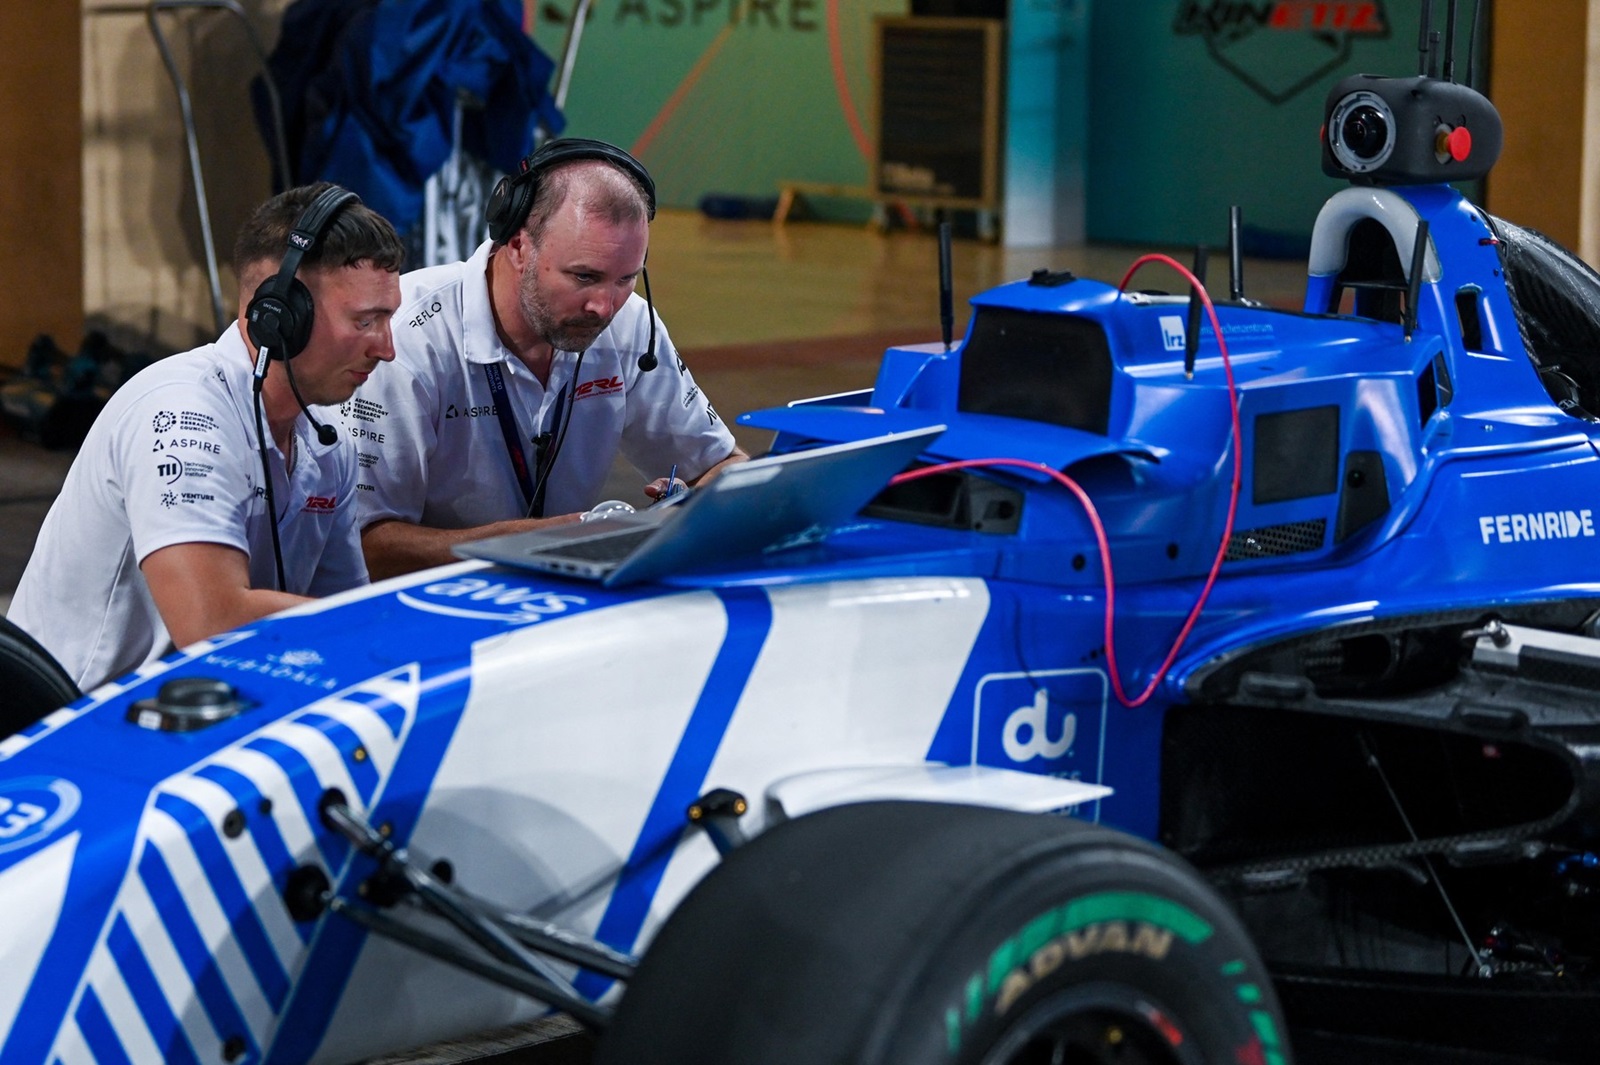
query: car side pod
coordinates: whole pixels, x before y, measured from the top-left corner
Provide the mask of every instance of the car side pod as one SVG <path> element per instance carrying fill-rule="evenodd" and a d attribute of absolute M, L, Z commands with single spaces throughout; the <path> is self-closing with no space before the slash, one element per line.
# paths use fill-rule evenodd
<path fill-rule="evenodd" d="M 596 1065 L 813 1065 L 817 1062 L 1019 1065 L 1031 1061 L 1263 1062 L 1284 1065 L 1292 1060 L 1280 1011 L 1266 972 L 1234 914 L 1180 858 L 1129 836 L 1081 821 L 966 805 L 929 802 L 865 802 L 839 806 L 779 824 L 727 855 L 670 915 L 630 981 L 596 1055 Z"/>

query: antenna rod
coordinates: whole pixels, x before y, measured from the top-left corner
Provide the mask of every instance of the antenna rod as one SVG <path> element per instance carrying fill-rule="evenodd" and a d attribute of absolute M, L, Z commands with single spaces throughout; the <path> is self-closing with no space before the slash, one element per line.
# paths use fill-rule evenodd
<path fill-rule="evenodd" d="M 1409 342 L 1417 325 L 1420 289 L 1429 237 L 1429 223 L 1427 219 L 1419 219 L 1414 246 L 1412 251 L 1410 271 L 1406 293 L 1407 303 L 1403 325 L 1405 340 Z"/>
<path fill-rule="evenodd" d="M 1466 84 L 1475 88 L 1475 76 L 1476 40 L 1481 23 L 1482 9 L 1482 0 L 1474 0 L 1472 19 L 1469 30 Z"/>
<path fill-rule="evenodd" d="M 1191 285 L 1185 341 L 1185 376 L 1189 379 L 1193 378 L 1199 339 L 1201 308 L 1200 289 Z M 1205 279 L 1208 250 L 1204 243 L 1196 246 L 1193 272 L 1197 280 L 1203 284 Z"/>
<path fill-rule="evenodd" d="M 1433 6 L 1433 0 L 1425 0 L 1422 10 L 1420 20 L 1418 45 L 1419 57 L 1418 75 L 1429 75 L 1430 57 L 1430 41 L 1432 36 L 1431 29 Z"/>
<path fill-rule="evenodd" d="M 951 260 L 951 223 L 947 220 L 940 222 L 938 231 L 939 249 L 939 283 L 940 319 L 945 352 L 951 351 L 953 339 L 953 290 Z"/>
<path fill-rule="evenodd" d="M 1455 54 L 1455 42 L 1458 5 L 1458 0 L 1447 0 L 1447 23 L 1445 31 L 1444 79 L 1449 82 L 1454 82 Z"/>
<path fill-rule="evenodd" d="M 1230 292 L 1230 299 L 1236 303 L 1243 299 L 1242 213 L 1240 205 L 1231 205 L 1229 215 Z"/>

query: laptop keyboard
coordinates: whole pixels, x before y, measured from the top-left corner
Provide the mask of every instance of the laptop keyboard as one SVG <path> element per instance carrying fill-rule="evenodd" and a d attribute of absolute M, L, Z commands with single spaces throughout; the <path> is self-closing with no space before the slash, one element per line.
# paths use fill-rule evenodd
<path fill-rule="evenodd" d="M 594 561 L 619 560 L 631 553 L 638 545 L 657 531 L 654 526 L 587 540 L 574 541 L 555 549 L 546 548 L 538 553 L 556 554 L 562 557 Z"/>

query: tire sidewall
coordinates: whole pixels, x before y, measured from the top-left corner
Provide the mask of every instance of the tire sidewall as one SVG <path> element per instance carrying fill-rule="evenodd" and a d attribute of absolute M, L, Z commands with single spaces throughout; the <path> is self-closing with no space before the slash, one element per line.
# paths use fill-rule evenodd
<path fill-rule="evenodd" d="M 1167 1032 L 1177 1061 L 1286 1063 L 1291 1059 L 1277 1004 L 1265 970 L 1238 921 L 1193 872 L 1170 856 L 1127 839 L 1091 838 L 1066 853 L 1050 848 L 1008 870 L 1004 882 L 986 882 L 962 905 L 947 909 L 943 929 L 932 929 L 918 957 L 908 959 L 862 1060 L 876 1065 L 909 1062 L 979 1065 L 995 1048 L 1053 1013 L 1109 1007 L 1143 1016 L 1153 1030 Z"/>

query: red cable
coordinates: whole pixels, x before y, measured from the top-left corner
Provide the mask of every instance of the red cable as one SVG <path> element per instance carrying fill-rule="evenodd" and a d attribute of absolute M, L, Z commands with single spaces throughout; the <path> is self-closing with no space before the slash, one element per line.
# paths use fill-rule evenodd
<path fill-rule="evenodd" d="M 1122 686 L 1115 648 L 1115 582 L 1108 540 L 1102 522 L 1090 497 L 1079 484 L 1062 472 L 1037 461 L 1009 458 L 964 459 L 908 471 L 891 478 L 890 485 L 942 472 L 972 467 L 1005 466 L 1027 468 L 1046 474 L 1071 491 L 1084 508 L 1099 548 L 1105 586 L 1104 637 L 1110 682 L 1118 701 L 1129 708 L 1140 706 L 1149 699 L 1166 676 L 1193 627 L 1210 594 L 1224 560 L 1231 537 L 1242 480 L 1241 432 L 1236 387 L 1229 354 L 1213 304 L 1204 286 L 1192 272 L 1167 255 L 1148 254 L 1135 261 L 1123 278 L 1118 290 L 1124 289 L 1134 273 L 1147 262 L 1163 262 L 1175 268 L 1198 292 L 1212 324 L 1226 376 L 1232 425 L 1233 476 L 1223 535 L 1203 587 L 1171 647 L 1145 689 L 1136 698 L 1129 699 Z"/>

